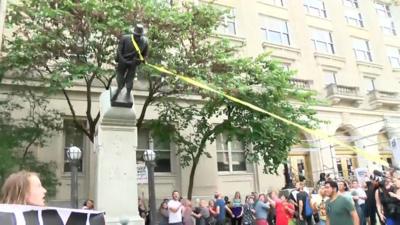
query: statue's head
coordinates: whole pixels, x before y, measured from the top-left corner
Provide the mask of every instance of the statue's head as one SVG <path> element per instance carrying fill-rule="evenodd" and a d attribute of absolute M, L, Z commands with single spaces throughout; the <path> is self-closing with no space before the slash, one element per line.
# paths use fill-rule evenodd
<path fill-rule="evenodd" d="M 144 33 L 144 28 L 142 24 L 137 24 L 134 29 L 133 34 L 138 36 L 142 36 Z"/>

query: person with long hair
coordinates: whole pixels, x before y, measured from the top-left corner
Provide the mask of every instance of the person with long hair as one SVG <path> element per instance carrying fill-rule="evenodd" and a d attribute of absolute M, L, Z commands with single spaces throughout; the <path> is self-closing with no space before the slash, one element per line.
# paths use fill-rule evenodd
<path fill-rule="evenodd" d="M 193 215 L 192 204 L 190 200 L 186 199 L 182 199 L 182 201 L 181 202 L 184 208 L 183 209 L 182 218 L 183 216 L 183 224 L 186 225 L 194 225 L 194 222 L 192 217 Z"/>
<path fill-rule="evenodd" d="M 275 208 L 276 214 L 276 225 L 288 225 L 290 220 L 293 219 L 293 216 L 295 212 L 295 208 L 293 204 L 289 202 L 288 203 L 288 198 L 282 191 L 279 195 L 279 196 L 275 193 L 277 192 L 272 192 L 271 195 L 271 199 L 267 199 L 274 208 Z"/>
<path fill-rule="evenodd" d="M 255 209 L 256 225 L 268 225 L 267 219 L 268 217 L 268 211 L 270 207 L 270 204 L 266 202 L 266 198 L 265 194 L 260 194 L 257 202 L 255 205 Z"/>
<path fill-rule="evenodd" d="M 390 177 L 386 177 L 380 184 L 378 189 L 375 192 L 377 211 L 382 224 L 391 225 L 397 225 L 396 221 L 397 219 L 397 214 L 396 210 L 397 206 L 399 203 L 398 199 L 397 199 L 393 197 L 389 194 L 390 192 L 394 193 L 395 192 L 395 188 L 392 182 Z"/>
<path fill-rule="evenodd" d="M 240 192 L 236 191 L 234 197 L 232 200 L 232 205 L 231 209 L 234 216 L 231 220 L 232 225 L 241 225 L 242 223 L 243 210 L 243 206 L 241 202 L 241 197 Z"/>
<path fill-rule="evenodd" d="M 159 225 L 168 225 L 168 216 L 169 218 L 168 211 L 168 199 L 164 199 L 164 200 L 161 204 L 159 208 Z"/>
<path fill-rule="evenodd" d="M 254 199 L 253 195 L 250 195 L 246 197 L 245 203 L 243 207 L 243 221 L 242 219 L 243 225 L 255 225 L 255 218 Z"/>
<path fill-rule="evenodd" d="M 1 203 L 8 204 L 35 205 L 33 206 L 45 206 L 45 195 L 47 191 L 42 185 L 38 174 L 33 172 L 24 171 L 20 171 L 10 175 L 5 181 L 2 187 L 1 194 Z"/>

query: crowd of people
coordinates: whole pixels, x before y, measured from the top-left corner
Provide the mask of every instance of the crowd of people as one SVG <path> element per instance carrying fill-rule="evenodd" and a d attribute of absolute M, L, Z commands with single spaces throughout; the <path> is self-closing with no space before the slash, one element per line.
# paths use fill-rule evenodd
<path fill-rule="evenodd" d="M 172 199 L 165 199 L 161 204 L 158 211 L 159 225 L 316 225 L 377 225 L 378 221 L 382 225 L 400 225 L 400 173 L 391 171 L 386 173 L 368 175 L 362 183 L 357 180 L 348 181 L 329 178 L 321 180 L 315 188 L 306 188 L 303 182 L 297 182 L 295 188 L 291 190 L 272 191 L 268 193 L 252 193 L 242 198 L 240 192 L 236 192 L 231 199 L 217 192 L 212 200 L 197 199 L 194 206 L 189 199 L 181 198 L 178 191 L 172 192 Z"/>
<path fill-rule="evenodd" d="M 242 198 L 241 192 L 236 192 L 231 199 L 217 192 L 212 200 L 198 200 L 194 206 L 190 200 L 181 198 L 178 191 L 172 191 L 172 199 L 165 199 L 161 204 L 158 212 L 159 216 L 159 225 L 315 225 L 377 225 L 378 221 L 382 225 L 400 225 L 400 173 L 392 170 L 384 173 L 376 172 L 367 176 L 364 182 L 360 183 L 356 180 L 349 182 L 344 180 L 322 179 L 314 189 L 307 189 L 303 182 L 297 182 L 294 190 L 284 190 L 258 194 L 254 192 Z M 45 199 L 46 189 L 42 186 L 38 174 L 24 171 L 20 171 L 9 176 L 3 185 L 1 192 L 1 203 L 8 204 L 15 204 L 45 206 Z M 87 200 L 84 205 L 84 209 L 93 209 L 94 205 L 93 200 Z M 146 211 L 142 200 L 139 204 L 140 215 L 146 217 Z"/>

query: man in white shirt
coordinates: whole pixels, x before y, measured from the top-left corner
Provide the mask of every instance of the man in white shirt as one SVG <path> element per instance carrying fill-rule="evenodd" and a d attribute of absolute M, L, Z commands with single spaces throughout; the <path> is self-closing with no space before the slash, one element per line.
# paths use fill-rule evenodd
<path fill-rule="evenodd" d="M 365 201 L 367 198 L 367 196 L 365 190 L 362 188 L 360 186 L 357 180 L 353 180 L 355 181 L 352 181 L 352 189 L 351 191 L 353 200 L 356 202 L 359 207 L 359 210 L 357 210 L 360 221 L 360 225 L 364 225 L 366 224 L 365 211 Z"/>
<path fill-rule="evenodd" d="M 172 194 L 172 198 L 168 203 L 169 224 L 170 225 L 182 225 L 182 215 L 183 207 L 179 200 L 180 196 L 178 191 L 173 191 Z"/>

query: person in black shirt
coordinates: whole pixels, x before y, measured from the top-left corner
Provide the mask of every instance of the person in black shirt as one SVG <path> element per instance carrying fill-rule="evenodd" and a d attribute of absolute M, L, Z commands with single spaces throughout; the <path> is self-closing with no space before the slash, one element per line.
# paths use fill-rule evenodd
<path fill-rule="evenodd" d="M 372 177 L 371 181 L 367 181 L 366 183 L 367 187 L 367 192 L 366 190 L 367 197 L 365 205 L 365 217 L 367 221 L 369 221 L 370 222 L 366 224 L 372 225 L 376 225 L 376 216 L 377 210 L 376 205 L 375 192 L 378 188 L 379 184 L 379 177 L 372 176 L 371 179 Z"/>
<path fill-rule="evenodd" d="M 299 211 L 299 218 L 299 225 L 312 225 L 312 209 L 311 207 L 309 194 L 304 190 L 304 183 L 300 181 L 299 192 L 297 195 L 297 199 Z"/>

